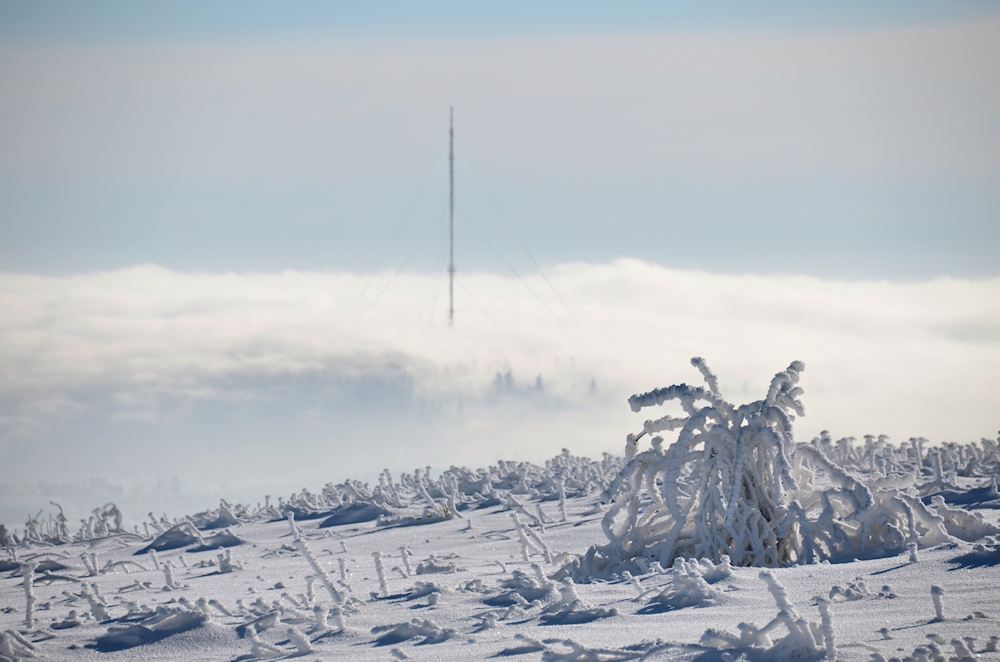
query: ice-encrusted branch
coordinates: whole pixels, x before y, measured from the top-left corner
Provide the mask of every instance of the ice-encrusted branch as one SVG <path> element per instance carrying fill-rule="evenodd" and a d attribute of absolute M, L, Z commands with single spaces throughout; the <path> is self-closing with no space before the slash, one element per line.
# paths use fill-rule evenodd
<path fill-rule="evenodd" d="M 296 547 L 304 557 L 327 589 L 334 601 L 338 604 L 342 604 L 344 600 L 343 594 L 337 590 L 327 573 L 315 556 L 304 539 L 300 538 L 295 541 Z"/>

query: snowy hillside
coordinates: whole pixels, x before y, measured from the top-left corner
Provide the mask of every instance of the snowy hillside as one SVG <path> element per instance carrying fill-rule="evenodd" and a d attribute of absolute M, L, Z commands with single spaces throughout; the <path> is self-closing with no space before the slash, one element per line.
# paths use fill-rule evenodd
<path fill-rule="evenodd" d="M 736 407 L 725 400 L 704 360 L 693 359 L 705 386 L 676 385 L 632 397 L 633 411 L 675 403 L 679 408 L 642 424 L 642 433 L 628 436 L 624 454 L 591 461 L 566 451 L 541 466 L 505 461 L 481 470 L 423 468 L 394 477 L 387 469 L 375 486 L 352 480 L 252 506 L 222 502 L 218 509 L 175 519 L 154 516 L 128 532 L 117 507 L 110 503 L 76 528 L 57 513 L 2 532 L 6 553 L 0 563 L 0 659 L 203 660 L 327 659 L 722 660 L 820 659 L 897 660 L 1000 659 L 1000 540 L 999 443 L 933 445 L 919 438 L 895 445 L 884 438 L 796 441 L 792 425 L 802 409 L 798 361 L 776 375 L 763 399 Z M 658 433 L 678 430 L 676 442 L 667 443 Z"/>

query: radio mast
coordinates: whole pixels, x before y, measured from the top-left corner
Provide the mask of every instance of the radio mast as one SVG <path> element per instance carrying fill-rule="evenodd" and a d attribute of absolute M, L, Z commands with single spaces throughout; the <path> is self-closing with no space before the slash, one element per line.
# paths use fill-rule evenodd
<path fill-rule="evenodd" d="M 453 107 L 451 107 L 449 121 L 449 181 L 450 185 L 449 204 L 449 235 L 450 243 L 449 282 L 449 324 L 453 324 L 454 314 L 454 276 L 455 272 L 454 259 L 454 155 L 453 144 L 454 140 L 453 119 Z"/>

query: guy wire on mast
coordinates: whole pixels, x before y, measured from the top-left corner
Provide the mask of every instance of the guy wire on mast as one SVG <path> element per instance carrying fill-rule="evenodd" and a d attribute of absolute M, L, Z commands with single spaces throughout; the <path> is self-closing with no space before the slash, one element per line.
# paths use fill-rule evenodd
<path fill-rule="evenodd" d="M 449 203 L 449 237 L 450 245 L 449 278 L 449 324 L 453 324 L 454 314 L 454 276 L 455 272 L 454 259 L 454 141 L 453 118 L 453 107 L 450 107 L 449 120 L 449 182 L 450 186 Z"/>

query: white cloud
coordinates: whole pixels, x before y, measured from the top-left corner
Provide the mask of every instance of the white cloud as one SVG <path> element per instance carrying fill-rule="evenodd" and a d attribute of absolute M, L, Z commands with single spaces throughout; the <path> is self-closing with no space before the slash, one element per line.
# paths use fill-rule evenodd
<path fill-rule="evenodd" d="M 624 435 L 642 424 L 624 402 L 629 394 L 698 377 L 688 358 L 702 355 L 719 375 L 724 393 L 737 402 L 760 398 L 771 376 L 794 359 L 804 360 L 806 417 L 796 424 L 803 441 L 825 428 L 839 436 L 888 433 L 898 442 L 916 434 L 937 440 L 974 440 L 997 430 L 996 404 L 1000 391 L 1000 280 L 941 279 L 922 283 L 840 282 L 804 277 L 731 276 L 667 269 L 631 259 L 602 265 L 567 264 L 548 271 L 548 277 L 571 312 L 572 318 L 539 275 L 524 279 L 548 309 L 517 280 L 486 273 L 459 274 L 456 325 L 445 323 L 444 279 L 438 275 L 401 274 L 375 303 L 390 274 L 378 274 L 359 301 L 369 276 L 345 273 L 206 274 L 174 272 L 151 266 L 69 277 L 0 275 L 0 390 L 4 435 L 1 461 L 19 481 L 106 475 L 120 482 L 135 472 L 171 478 L 202 492 L 226 488 L 253 499 L 257 489 L 296 489 L 306 483 L 425 464 L 484 463 L 500 457 L 546 458 L 565 446 L 582 453 L 618 452 Z M 513 390 L 495 389 L 495 375 L 512 373 Z"/>

